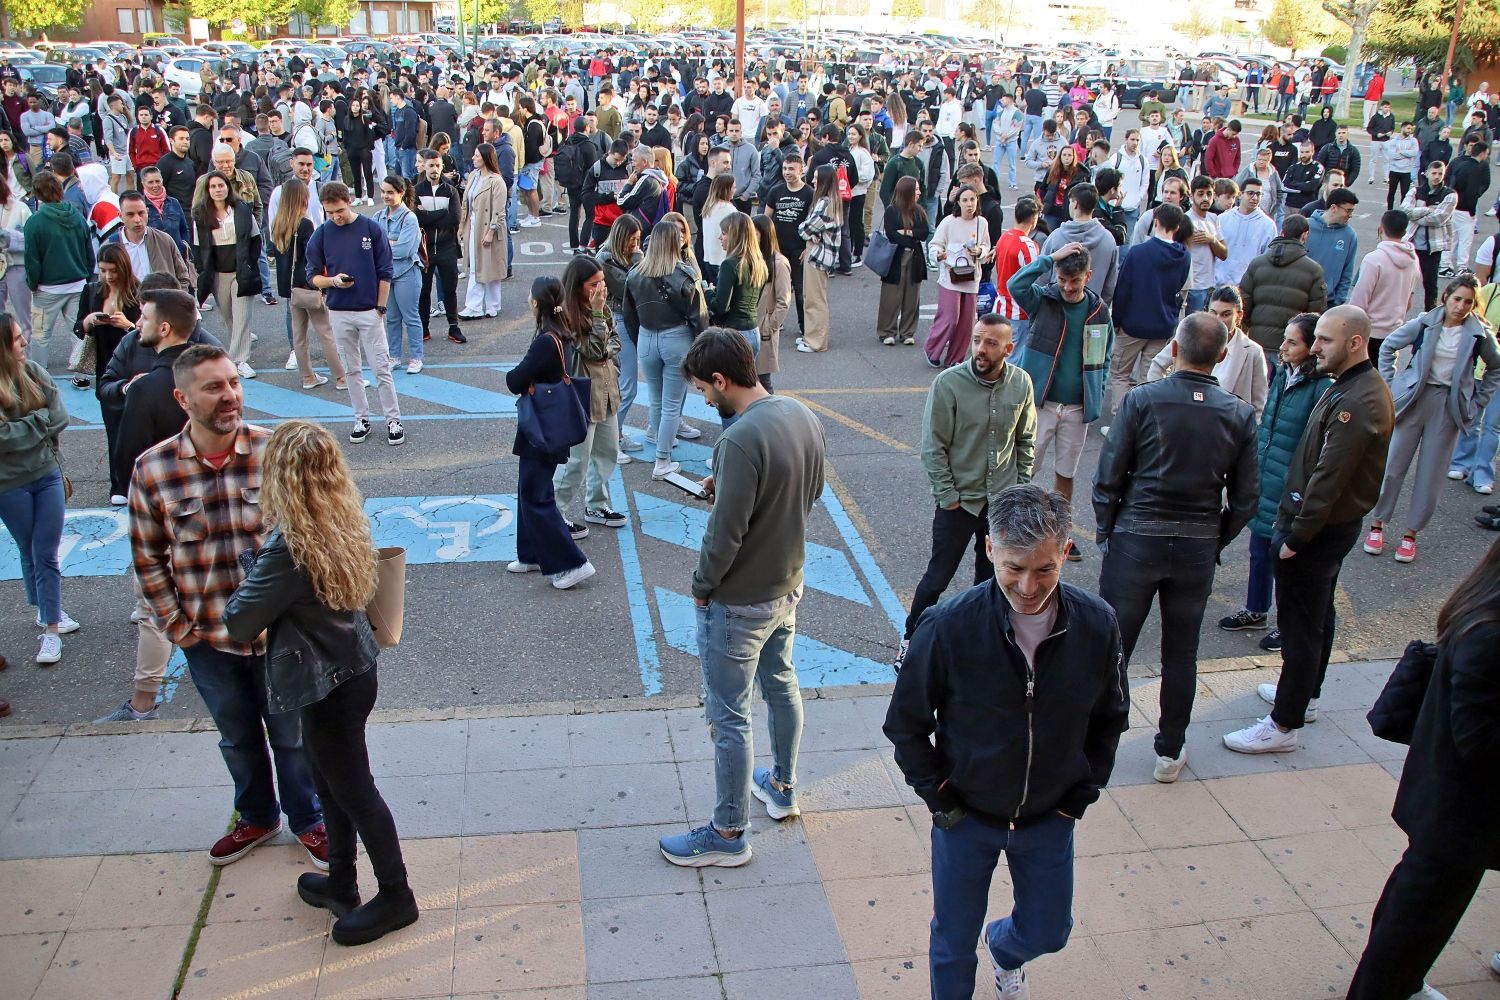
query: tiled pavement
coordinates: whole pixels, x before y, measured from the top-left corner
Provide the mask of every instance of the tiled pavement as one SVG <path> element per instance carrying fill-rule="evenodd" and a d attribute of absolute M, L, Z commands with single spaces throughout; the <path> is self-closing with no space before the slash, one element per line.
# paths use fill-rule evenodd
<path fill-rule="evenodd" d="M 327 943 L 327 916 L 298 902 L 292 885 L 309 862 L 289 838 L 223 870 L 215 886 L 201 848 L 227 823 L 230 794 L 213 732 L 0 739 L 0 997 L 56 1000 L 169 998 L 193 929 L 203 920 L 180 990 L 183 999 L 488 997 L 497 1000 L 820 1000 L 925 998 L 930 885 L 927 817 L 900 779 L 880 730 L 883 696 L 811 699 L 799 781 L 805 815 L 799 822 L 755 822 L 753 863 L 741 869 L 678 870 L 659 858 L 656 837 L 707 815 L 712 796 L 711 753 L 699 710 L 681 709 L 372 725 L 372 758 L 401 830 L 423 919 L 374 945 L 350 950 Z M 1374 739 L 1362 719 L 1390 664 L 1335 665 L 1320 717 L 1296 754 L 1246 759 L 1217 746 L 1218 735 L 1261 713 L 1253 685 L 1272 676 L 1266 670 L 1203 674 L 1190 742 L 1190 774 L 1173 787 L 1150 782 L 1150 727 L 1156 683 L 1139 680 L 1112 787 L 1079 825 L 1074 937 L 1064 953 L 1035 963 L 1030 976 L 1035 997 L 1287 1000 L 1341 997 L 1362 947 L 1373 902 L 1405 842 L 1388 817 L 1403 748 Z M 1500 998 L 1486 961 L 1500 941 L 1500 879 L 1488 878 L 1431 978 L 1453 1000 Z M 1008 909 L 1010 888 L 1002 866 L 994 881 L 992 916 Z"/>

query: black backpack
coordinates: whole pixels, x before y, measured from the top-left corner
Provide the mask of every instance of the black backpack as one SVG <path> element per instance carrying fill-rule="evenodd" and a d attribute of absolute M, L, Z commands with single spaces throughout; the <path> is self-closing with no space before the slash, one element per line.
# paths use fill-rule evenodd
<path fill-rule="evenodd" d="M 587 143 L 570 142 L 565 144 L 557 152 L 553 159 L 556 182 L 567 189 L 578 189 L 582 187 L 588 165 L 581 161 L 588 155 L 583 148 Z"/>

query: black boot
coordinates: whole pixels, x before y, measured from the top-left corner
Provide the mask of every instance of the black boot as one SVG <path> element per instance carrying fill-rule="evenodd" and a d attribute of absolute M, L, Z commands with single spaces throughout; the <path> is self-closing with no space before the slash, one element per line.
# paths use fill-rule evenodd
<path fill-rule="evenodd" d="M 297 886 L 298 893 L 301 899 L 311 906 L 329 910 L 337 917 L 341 917 L 360 906 L 361 899 L 352 868 L 346 877 L 336 878 L 333 874 L 305 873 L 299 876 Z"/>
<path fill-rule="evenodd" d="M 419 912 L 415 898 L 405 881 L 397 884 L 382 884 L 376 896 L 336 921 L 331 932 L 332 939 L 340 945 L 351 946 L 373 942 L 386 934 L 416 922 Z"/>
<path fill-rule="evenodd" d="M 451 324 L 447 335 L 449 340 L 458 344 L 467 344 L 467 339 L 457 324 Z"/>

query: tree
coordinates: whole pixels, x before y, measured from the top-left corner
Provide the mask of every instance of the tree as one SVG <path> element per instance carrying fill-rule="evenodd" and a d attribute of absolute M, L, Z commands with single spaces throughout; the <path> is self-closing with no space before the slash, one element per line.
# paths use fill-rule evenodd
<path fill-rule="evenodd" d="M 926 15 L 926 9 L 924 0 L 892 0 L 891 16 L 896 19 L 911 21 L 920 19 Z"/>
<path fill-rule="evenodd" d="M 523 7 L 527 19 L 538 25 L 544 25 L 555 19 L 561 19 L 563 12 L 563 0 L 524 0 Z"/>
<path fill-rule="evenodd" d="M 1294 59 L 1298 50 L 1323 39 L 1323 14 L 1310 0 L 1273 0 L 1269 16 L 1261 25 L 1262 34 L 1271 44 L 1289 48 Z"/>
<path fill-rule="evenodd" d="M 1380 7 L 1371 18 L 1368 38 L 1372 51 L 1384 60 L 1393 61 L 1411 58 L 1439 73 L 1444 62 L 1455 13 L 1455 0 L 1403 0 L 1402 4 Z M 1500 0 L 1466 0 L 1455 55 L 1455 69 L 1466 73 L 1478 65 L 1500 61 Z"/>
<path fill-rule="evenodd" d="M 92 5 L 88 0 L 7 0 L 4 4 L 5 25 L 9 34 L 25 31 L 43 31 L 53 28 L 71 29 L 80 26 L 83 15 Z"/>
<path fill-rule="evenodd" d="M 1105 26 L 1108 16 L 1105 10 L 1099 7 L 1079 7 L 1067 16 L 1067 23 L 1069 28 L 1085 36 L 1092 36 Z"/>
<path fill-rule="evenodd" d="M 1356 70 L 1362 60 L 1365 40 L 1371 18 L 1385 0 L 1322 0 L 1322 10 L 1351 30 L 1343 78 L 1340 82 L 1336 111 L 1338 117 L 1348 116 Z"/>
<path fill-rule="evenodd" d="M 1217 25 L 1215 20 L 1205 12 L 1201 4 L 1193 4 L 1186 16 L 1172 25 L 1172 29 L 1185 38 L 1195 47 L 1205 38 L 1213 33 Z"/>
<path fill-rule="evenodd" d="M 708 24 L 714 27 L 731 29 L 735 27 L 737 8 L 736 0 L 707 0 L 704 10 Z"/>
<path fill-rule="evenodd" d="M 305 12 L 312 16 L 297 0 L 189 0 L 184 5 L 191 17 L 204 19 L 211 25 L 224 25 L 240 18 L 248 28 L 266 25 L 285 25 L 294 13 Z"/>

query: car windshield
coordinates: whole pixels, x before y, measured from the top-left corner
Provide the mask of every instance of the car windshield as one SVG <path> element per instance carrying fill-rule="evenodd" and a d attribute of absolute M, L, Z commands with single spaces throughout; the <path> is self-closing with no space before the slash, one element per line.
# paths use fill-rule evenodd
<path fill-rule="evenodd" d="M 24 67 L 32 78 L 42 83 L 59 83 L 65 79 L 66 71 L 64 67 L 56 65 L 36 64 L 38 65 L 28 65 Z"/>

